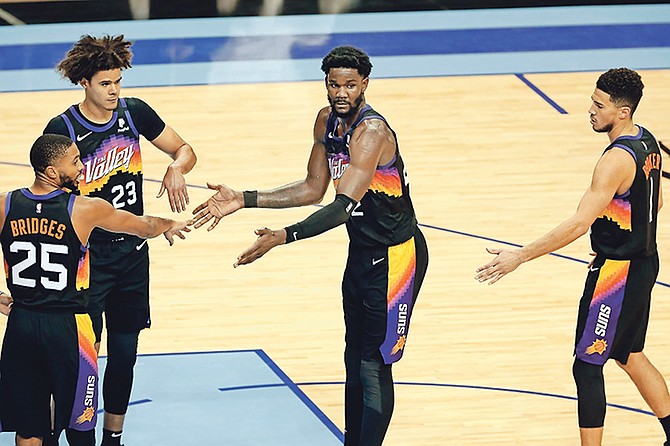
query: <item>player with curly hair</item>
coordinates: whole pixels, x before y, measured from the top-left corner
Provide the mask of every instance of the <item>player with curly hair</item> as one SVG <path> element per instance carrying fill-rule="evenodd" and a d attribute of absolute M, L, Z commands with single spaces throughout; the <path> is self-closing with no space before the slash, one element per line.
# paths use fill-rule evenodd
<path fill-rule="evenodd" d="M 115 207 L 139 215 L 144 213 L 140 134 L 173 160 L 166 169 L 157 197 L 167 193 L 172 212 L 185 211 L 189 200 L 184 176 L 195 166 L 196 156 L 192 148 L 146 103 L 139 98 L 121 97 L 122 71 L 131 67 L 131 42 L 124 39 L 124 35 L 96 37 L 85 34 L 69 51 L 56 68 L 61 75 L 84 89 L 84 99 L 50 121 L 43 132 L 66 135 L 77 143 L 85 169 L 85 177 L 80 187 L 81 194 L 104 198 Z M 91 235 L 91 297 L 89 309 L 98 347 L 102 337 L 104 312 L 107 332 L 107 363 L 103 381 L 104 413 L 103 446 L 119 446 L 125 417 L 130 398 L 140 330 L 150 326 L 149 301 L 149 254 L 146 242 L 134 236 L 114 234 L 97 228 Z"/>

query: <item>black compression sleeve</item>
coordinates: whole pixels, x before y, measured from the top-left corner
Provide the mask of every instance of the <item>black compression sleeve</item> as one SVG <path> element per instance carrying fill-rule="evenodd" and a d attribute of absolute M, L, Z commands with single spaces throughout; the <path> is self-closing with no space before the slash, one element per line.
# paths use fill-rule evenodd
<path fill-rule="evenodd" d="M 315 212 L 301 222 L 286 227 L 286 244 L 294 241 L 315 236 L 327 231 L 346 222 L 351 214 L 357 203 L 352 199 L 342 194 L 337 194 L 333 202 Z"/>

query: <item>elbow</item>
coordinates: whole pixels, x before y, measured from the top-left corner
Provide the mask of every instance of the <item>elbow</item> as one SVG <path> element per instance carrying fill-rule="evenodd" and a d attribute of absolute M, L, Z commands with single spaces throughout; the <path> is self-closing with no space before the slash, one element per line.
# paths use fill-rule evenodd
<path fill-rule="evenodd" d="M 198 160 L 197 156 L 195 153 L 195 152 L 191 146 L 189 145 L 190 150 L 191 166 L 195 166 Z"/>
<path fill-rule="evenodd" d="M 323 191 L 315 191 L 313 190 L 308 192 L 305 196 L 304 203 L 306 205 L 316 205 L 321 203 L 325 195 L 325 190 Z"/>
<path fill-rule="evenodd" d="M 315 205 L 320 204 L 323 200 L 324 195 L 319 195 L 312 197 L 308 204 L 313 205 Z"/>
<path fill-rule="evenodd" d="M 591 224 L 584 222 L 580 222 L 575 226 L 574 231 L 576 235 L 575 239 L 587 234 L 591 226 Z"/>

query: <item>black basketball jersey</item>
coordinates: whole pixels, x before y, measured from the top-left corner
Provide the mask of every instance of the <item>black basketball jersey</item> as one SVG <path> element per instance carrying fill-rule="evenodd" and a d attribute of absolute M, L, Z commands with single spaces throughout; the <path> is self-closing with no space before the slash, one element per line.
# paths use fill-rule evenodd
<path fill-rule="evenodd" d="M 591 228 L 591 240 L 593 251 L 608 258 L 622 260 L 649 256 L 656 252 L 656 237 L 658 202 L 661 174 L 661 155 L 657 141 L 651 133 L 641 126 L 638 135 L 619 137 L 608 146 L 604 152 L 616 147 L 626 150 L 636 161 L 636 174 L 630 189 L 621 195 L 615 195 L 601 216 L 596 219 Z"/>
<path fill-rule="evenodd" d="M 140 133 L 151 140 L 158 136 L 165 126 L 158 116 L 146 103 L 136 98 L 120 98 L 110 121 L 105 124 L 97 124 L 90 121 L 82 115 L 77 105 L 70 106 L 65 112 L 51 120 L 44 132 L 61 134 L 69 137 L 75 142 L 80 151 L 82 161 L 85 167 L 85 179 L 79 185 L 79 194 L 103 198 L 116 208 L 125 210 L 137 215 L 143 215 L 143 177 L 140 147 Z M 102 241 L 116 239 L 119 235 L 96 228 L 91 235 L 91 241 Z M 142 118 L 150 123 L 142 122 Z"/>
<path fill-rule="evenodd" d="M 378 246 L 392 246 L 404 242 L 414 235 L 417 223 L 409 192 L 409 185 L 407 173 L 399 151 L 396 135 L 384 118 L 367 104 L 360 112 L 354 124 L 341 137 L 336 135 L 340 119 L 331 111 L 327 124 L 324 142 L 330 171 L 335 187 L 350 162 L 350 151 L 349 144 L 352 134 L 360 123 L 367 119 L 378 119 L 383 121 L 391 131 L 396 141 L 395 158 L 386 165 L 378 166 L 366 193 L 347 221 L 346 226 L 352 244 L 369 247 Z"/>
<path fill-rule="evenodd" d="M 14 301 L 14 305 L 39 310 L 84 312 L 88 303 L 89 273 L 89 259 L 87 247 L 83 246 L 73 227 L 71 216 L 75 195 L 58 190 L 45 195 L 34 195 L 26 188 L 8 192 L 5 205 L 5 222 L 0 232 L 0 240 L 4 259 L 7 284 Z"/>

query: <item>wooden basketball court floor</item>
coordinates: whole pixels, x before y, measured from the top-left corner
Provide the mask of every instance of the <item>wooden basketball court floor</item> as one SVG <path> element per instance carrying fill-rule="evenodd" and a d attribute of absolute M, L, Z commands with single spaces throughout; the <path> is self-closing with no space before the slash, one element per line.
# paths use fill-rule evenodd
<path fill-rule="evenodd" d="M 484 248 L 528 243 L 572 214 L 590 180 L 591 170 L 608 140 L 590 129 L 587 113 L 596 78 L 602 70 L 566 72 L 375 79 L 374 72 L 366 95 L 368 102 L 385 115 L 397 133 L 410 178 L 412 198 L 430 248 L 430 267 L 415 310 L 405 356 L 394 368 L 397 405 L 385 445 L 578 445 L 575 393 L 571 372 L 574 325 L 589 256 L 587 236 L 554 254 L 527 264 L 492 287 L 474 281 L 474 269 L 490 259 Z M 236 256 L 253 241 L 255 227 L 282 227 L 306 217 L 315 207 L 286 210 L 244 210 L 224 219 L 214 231 L 196 230 L 170 248 L 163 239 L 151 240 L 152 328 L 141 335 L 141 354 L 262 350 L 339 429 L 343 429 L 343 327 L 339 285 L 348 247 L 345 228 L 338 228 L 316 238 L 276 249 L 252 265 L 232 269 Z M 237 189 L 270 188 L 304 176 L 315 112 L 326 102 L 322 80 L 305 81 L 124 88 L 123 95 L 142 97 L 197 150 L 198 164 L 187 177 L 192 209 L 211 195 L 204 184 L 223 182 Z M 50 118 L 81 99 L 80 90 L 20 91 L 0 94 L 0 133 L 4 141 L 0 161 L 0 191 L 31 184 L 32 174 L 27 159 L 29 147 Z M 605 368 L 608 411 L 604 444 L 610 446 L 661 445 L 663 431 L 623 371 L 609 363 Z M 670 258 L 670 229 L 667 205 L 660 213 L 658 238 L 662 266 L 655 294 L 645 353 L 670 380 L 670 277 L 664 262 Z M 645 93 L 635 119 L 663 141 L 670 141 L 670 69 L 642 69 Z M 148 214 L 170 216 L 167 200 L 155 198 L 168 159 L 144 143 L 145 205 Z M 208 370 L 185 368 L 184 383 L 208 374 Z M 226 420 L 211 412 L 210 424 L 225 425 Z M 161 369 L 153 369 L 152 380 L 161 383 Z M 139 405 L 128 416 L 142 419 Z M 133 445 L 132 431 L 128 430 L 125 444 Z"/>

